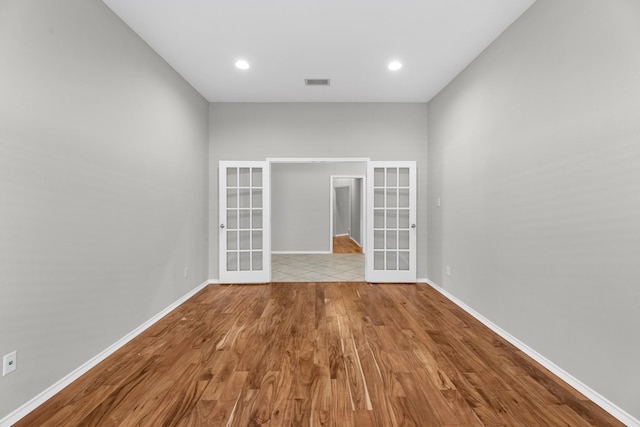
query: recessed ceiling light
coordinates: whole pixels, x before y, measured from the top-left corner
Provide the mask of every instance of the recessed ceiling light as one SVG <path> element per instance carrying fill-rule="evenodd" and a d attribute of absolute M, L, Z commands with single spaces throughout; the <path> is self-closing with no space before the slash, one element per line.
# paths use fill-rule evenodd
<path fill-rule="evenodd" d="M 250 68 L 249 63 L 245 60 L 238 60 L 235 64 L 235 65 L 238 69 L 245 70 Z"/>
<path fill-rule="evenodd" d="M 388 69 L 392 71 L 396 71 L 402 68 L 402 63 L 401 63 L 398 61 L 393 61 L 389 63 L 388 68 Z"/>

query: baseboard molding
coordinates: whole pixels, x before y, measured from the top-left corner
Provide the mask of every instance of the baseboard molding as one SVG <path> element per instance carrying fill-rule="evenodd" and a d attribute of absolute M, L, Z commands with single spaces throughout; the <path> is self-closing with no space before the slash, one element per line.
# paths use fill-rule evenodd
<path fill-rule="evenodd" d="M 349 237 L 352 242 L 356 244 L 356 245 L 362 249 L 362 245 L 350 236 L 351 237 Z"/>
<path fill-rule="evenodd" d="M 479 321 L 533 359 L 578 391 L 584 395 L 607 412 L 629 427 L 640 427 L 640 421 L 616 405 L 546 358 L 542 355 L 495 324 L 436 283 L 426 278 L 422 278 L 417 281 L 427 284 Z"/>
<path fill-rule="evenodd" d="M 329 251 L 272 251 L 271 254 L 280 255 L 310 255 L 327 254 L 331 254 L 331 252 Z"/>
<path fill-rule="evenodd" d="M 208 285 L 217 283 L 218 281 L 210 280 L 203 283 L 186 294 L 138 327 L 110 346 L 52 385 L 36 396 L 0 420 L 0 427 L 8 427 L 17 422 L 60 391 L 126 344 L 143 332 Z"/>

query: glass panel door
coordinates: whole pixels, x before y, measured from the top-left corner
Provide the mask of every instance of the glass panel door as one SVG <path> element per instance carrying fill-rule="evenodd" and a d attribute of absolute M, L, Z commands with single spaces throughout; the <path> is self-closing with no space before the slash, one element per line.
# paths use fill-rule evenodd
<path fill-rule="evenodd" d="M 368 162 L 367 209 L 369 221 L 366 258 L 366 281 L 371 282 L 416 282 L 416 276 L 416 168 L 416 162 Z"/>
<path fill-rule="evenodd" d="M 219 162 L 219 220 L 220 279 L 222 283 L 265 283 L 271 280 L 270 235 L 268 216 L 270 212 L 269 205 L 269 167 L 267 162 L 244 162 L 223 161 Z"/>

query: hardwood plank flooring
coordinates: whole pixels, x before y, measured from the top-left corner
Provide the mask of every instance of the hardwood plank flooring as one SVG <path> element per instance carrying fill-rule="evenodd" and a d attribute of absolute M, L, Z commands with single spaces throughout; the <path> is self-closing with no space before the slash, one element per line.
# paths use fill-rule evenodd
<path fill-rule="evenodd" d="M 333 426 L 341 427 L 394 426 L 446 427 L 469 426 L 622 426 L 621 423 L 426 285 L 343 283 L 277 283 L 266 285 L 210 285 L 16 424 L 17 427 L 32 426 Z"/>
<path fill-rule="evenodd" d="M 343 254 L 362 253 L 362 248 L 355 243 L 348 235 L 343 236 L 339 236 L 333 237 L 333 254 Z"/>

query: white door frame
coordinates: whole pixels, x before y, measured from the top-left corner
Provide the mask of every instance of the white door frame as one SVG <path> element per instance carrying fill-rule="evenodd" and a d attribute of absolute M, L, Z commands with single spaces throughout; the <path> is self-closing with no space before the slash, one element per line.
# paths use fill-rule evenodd
<path fill-rule="evenodd" d="M 330 245 L 330 252 L 333 253 L 333 238 L 334 226 L 333 215 L 335 202 L 334 185 L 334 178 L 341 179 L 361 179 L 361 196 L 359 201 L 360 205 L 360 236 L 361 242 L 360 242 L 363 253 L 365 249 L 366 229 L 365 222 L 366 224 L 366 176 L 362 175 L 330 175 L 330 233 L 329 237 Z M 353 189 L 351 189 L 350 194 L 353 195 Z"/>

